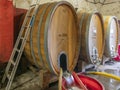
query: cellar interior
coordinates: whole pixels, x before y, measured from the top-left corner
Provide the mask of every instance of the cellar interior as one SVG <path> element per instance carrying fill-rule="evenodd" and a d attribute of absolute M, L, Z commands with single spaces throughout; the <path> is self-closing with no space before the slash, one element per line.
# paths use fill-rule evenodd
<path fill-rule="evenodd" d="M 0 90 L 120 90 L 120 0 L 0 0 Z"/>

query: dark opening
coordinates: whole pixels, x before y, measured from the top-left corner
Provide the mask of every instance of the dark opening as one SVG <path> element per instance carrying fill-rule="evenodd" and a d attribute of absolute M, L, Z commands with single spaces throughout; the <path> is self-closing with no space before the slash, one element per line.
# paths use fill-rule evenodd
<path fill-rule="evenodd" d="M 66 71 L 67 71 L 67 58 L 66 54 L 62 53 L 59 58 L 60 62 L 60 67 L 62 68 L 63 72 Z"/>
<path fill-rule="evenodd" d="M 76 12 L 78 9 L 79 8 L 75 8 Z"/>

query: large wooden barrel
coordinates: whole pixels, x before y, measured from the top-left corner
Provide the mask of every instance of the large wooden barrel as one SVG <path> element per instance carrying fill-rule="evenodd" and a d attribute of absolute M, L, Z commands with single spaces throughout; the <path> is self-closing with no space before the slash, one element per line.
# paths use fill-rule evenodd
<path fill-rule="evenodd" d="M 112 16 L 104 16 L 104 26 L 105 30 L 104 28 L 105 32 L 105 42 L 104 55 L 108 57 L 112 57 L 111 58 L 116 56 L 118 44 L 118 30 L 119 26 L 118 28 L 118 22 L 116 17 Z"/>
<path fill-rule="evenodd" d="M 96 12 L 94 13 L 89 13 L 81 11 L 80 11 L 77 13 L 78 17 L 80 30 L 81 34 L 80 32 L 81 40 L 80 53 L 79 57 L 80 55 L 80 60 L 86 61 L 88 63 L 96 64 L 100 64 L 102 60 L 103 53 L 104 43 L 104 33 L 103 20 L 101 14 Z"/>
<path fill-rule="evenodd" d="M 77 16 L 75 11 L 71 4 L 67 2 L 61 1 L 62 2 L 47 3 L 39 6 L 39 8 L 38 8 L 34 19 L 33 20 L 33 26 L 25 47 L 25 54 L 32 64 L 33 64 L 39 67 L 50 71 L 51 73 L 58 74 L 61 66 L 65 68 L 63 69 L 69 69 L 67 70 L 72 71 L 76 65 L 79 54 L 79 42 L 80 44 L 79 37 L 79 33 L 77 21 Z M 33 13 L 34 7 L 32 10 L 31 8 L 31 13 Z"/>

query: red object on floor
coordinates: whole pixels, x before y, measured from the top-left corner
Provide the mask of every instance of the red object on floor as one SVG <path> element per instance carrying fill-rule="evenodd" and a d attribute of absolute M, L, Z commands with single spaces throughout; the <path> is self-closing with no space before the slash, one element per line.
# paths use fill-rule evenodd
<path fill-rule="evenodd" d="M 104 90 L 103 85 L 102 87 L 101 83 L 94 79 L 90 77 L 84 75 L 78 74 L 78 76 L 88 89 L 89 90 Z"/>
<path fill-rule="evenodd" d="M 79 80 L 79 78 L 81 82 L 82 80 L 82 82 L 86 87 L 88 90 L 105 90 L 102 84 L 98 81 L 97 80 L 87 76 L 83 75 L 79 73 L 77 74 L 73 72 L 72 74 L 74 78 L 75 83 L 74 83 L 77 87 L 81 87 Z M 66 86 L 67 85 L 65 80 L 63 77 L 62 82 L 62 90 L 68 90 Z"/>
<path fill-rule="evenodd" d="M 120 43 L 118 46 L 118 55 L 114 58 L 112 58 L 116 61 L 120 61 Z"/>
<path fill-rule="evenodd" d="M 8 61 L 10 57 L 11 53 L 13 49 L 13 14 L 14 12 L 12 0 L 0 0 L 0 63 L 4 63 Z"/>
<path fill-rule="evenodd" d="M 14 8 L 14 45 L 15 43 L 15 42 L 19 33 L 20 30 L 23 22 L 24 20 L 24 18 L 26 14 L 27 10 L 26 9 Z"/>
<path fill-rule="evenodd" d="M 119 39 L 118 37 L 119 41 L 118 50 L 118 55 L 114 58 L 113 59 L 113 60 L 118 61 L 120 61 L 120 20 L 118 20 L 119 26 L 119 33 L 118 31 L 119 35 Z"/>

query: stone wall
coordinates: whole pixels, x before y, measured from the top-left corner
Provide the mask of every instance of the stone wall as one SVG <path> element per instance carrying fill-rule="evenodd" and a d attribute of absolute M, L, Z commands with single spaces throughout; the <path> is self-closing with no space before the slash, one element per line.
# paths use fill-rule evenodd
<path fill-rule="evenodd" d="M 93 1 L 95 0 L 39 0 L 41 4 L 44 3 L 48 2 L 61 1 L 67 1 L 71 3 L 75 8 L 78 8 L 78 10 L 83 10 L 88 12 L 99 11 L 101 14 L 106 15 L 113 15 L 119 18 L 117 19 L 120 19 L 120 9 L 119 11 L 120 7 L 120 0 L 96 0 L 96 2 Z M 16 5 L 16 7 L 28 9 L 30 4 L 35 2 L 37 0 L 12 0 L 14 1 L 14 5 Z"/>

